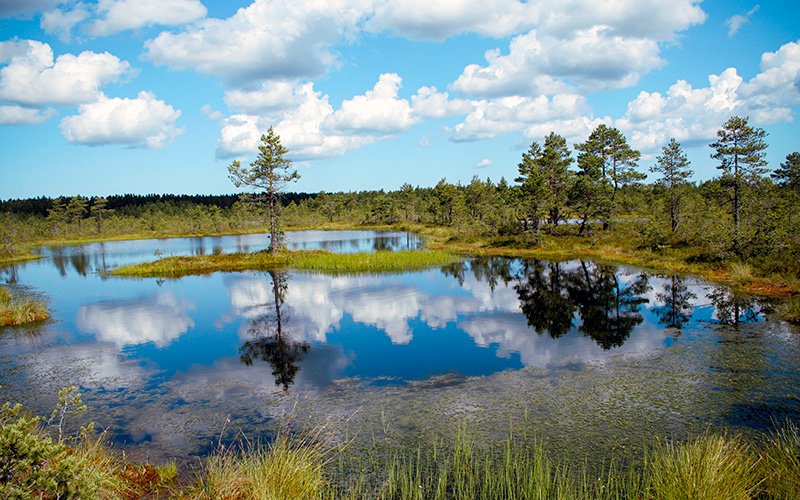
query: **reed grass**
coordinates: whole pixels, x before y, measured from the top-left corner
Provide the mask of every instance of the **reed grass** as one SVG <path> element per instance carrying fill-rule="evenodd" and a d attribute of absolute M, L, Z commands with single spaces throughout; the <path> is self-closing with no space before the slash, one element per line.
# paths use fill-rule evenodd
<path fill-rule="evenodd" d="M 45 320 L 49 318 L 49 313 L 45 305 L 39 301 L 29 297 L 14 295 L 5 287 L 0 286 L 0 327 L 19 325 Z"/>

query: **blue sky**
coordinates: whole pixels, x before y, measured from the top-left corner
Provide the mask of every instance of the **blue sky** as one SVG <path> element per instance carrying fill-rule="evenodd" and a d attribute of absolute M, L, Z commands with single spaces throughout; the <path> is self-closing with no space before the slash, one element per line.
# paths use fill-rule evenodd
<path fill-rule="evenodd" d="M 732 115 L 746 116 L 769 133 L 768 159 L 773 169 L 800 145 L 797 117 L 800 92 L 800 7 L 796 2 L 661 0 L 496 0 L 490 4 L 476 0 L 271 0 L 267 1 L 141 0 L 60 1 L 56 0 L 0 0 L 0 199 L 40 196 L 139 193 L 226 193 L 236 191 L 225 168 L 234 159 L 251 160 L 260 133 L 274 125 L 303 178 L 292 189 L 306 192 L 398 188 L 403 182 L 430 187 L 440 180 L 468 182 L 474 176 L 513 179 L 523 150 L 552 130 L 565 136 L 570 143 L 582 142 L 600 122 L 618 127 L 643 155 L 640 168 L 644 172 L 672 136 L 684 145 L 700 181 L 718 175 L 708 147 L 720 125 Z"/>

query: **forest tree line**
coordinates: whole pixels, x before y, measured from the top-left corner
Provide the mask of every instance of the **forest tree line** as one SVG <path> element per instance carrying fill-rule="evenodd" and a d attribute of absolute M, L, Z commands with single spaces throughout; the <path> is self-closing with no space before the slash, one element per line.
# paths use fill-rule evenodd
<path fill-rule="evenodd" d="M 518 164 L 518 176 L 512 180 L 473 177 L 469 183 L 452 183 L 443 178 L 433 187 L 418 187 L 407 183 L 393 191 L 283 193 L 281 219 L 285 226 L 421 224 L 454 228 L 457 238 L 465 241 L 502 240 L 518 245 L 534 245 L 545 235 L 578 235 L 607 238 L 615 233 L 637 247 L 657 251 L 664 248 L 686 249 L 692 260 L 711 262 L 735 259 L 750 262 L 766 272 L 800 273 L 800 189 L 800 153 L 790 153 L 782 164 L 769 170 L 765 158 L 767 145 L 764 131 L 750 126 L 746 118 L 733 117 L 720 128 L 717 141 L 709 145 L 711 157 L 718 161 L 719 177 L 694 183 L 691 166 L 677 140 L 671 140 L 652 164 L 645 166 L 620 130 L 600 124 L 584 142 L 568 148 L 565 138 L 555 133 L 532 143 Z M 267 219 L 264 206 L 253 202 L 257 195 L 125 195 L 102 198 L 69 197 L 10 200 L 0 203 L 2 226 L 0 250 L 12 254 L 14 244 L 51 239 L 66 239 L 129 234 L 197 234 L 253 231 L 264 227 Z M 653 182 L 643 183 L 648 170 L 657 176 Z"/>

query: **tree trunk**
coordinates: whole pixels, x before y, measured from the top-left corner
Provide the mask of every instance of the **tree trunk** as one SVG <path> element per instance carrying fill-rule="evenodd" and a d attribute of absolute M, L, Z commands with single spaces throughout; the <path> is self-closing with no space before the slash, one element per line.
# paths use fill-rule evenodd
<path fill-rule="evenodd" d="M 269 216 L 270 236 L 271 240 L 270 245 L 270 250 L 272 255 L 276 255 L 279 245 L 276 223 L 276 215 L 275 211 L 276 207 L 276 195 L 273 181 L 270 181 L 269 186 Z"/>

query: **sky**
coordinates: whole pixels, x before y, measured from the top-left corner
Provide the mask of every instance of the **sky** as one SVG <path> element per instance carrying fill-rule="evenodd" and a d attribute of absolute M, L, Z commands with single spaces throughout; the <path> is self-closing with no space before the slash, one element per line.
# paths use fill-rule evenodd
<path fill-rule="evenodd" d="M 305 192 L 397 189 L 404 183 L 433 187 L 440 179 L 467 184 L 472 177 L 514 180 L 523 151 L 553 130 L 572 144 L 583 142 L 600 123 L 619 128 L 642 155 L 640 170 L 646 172 L 672 136 L 684 146 L 699 181 L 719 175 L 708 146 L 730 116 L 744 116 L 767 132 L 769 168 L 777 168 L 789 153 L 800 150 L 800 3 L 792 1 L 690 0 L 459 0 L 102 0 L 96 1 L 0 0 L 0 199 L 66 195 L 100 196 L 129 193 L 221 194 L 238 191 L 228 178 L 227 167 L 233 160 L 253 161 L 261 133 L 274 126 L 302 178 L 289 190 Z"/>

